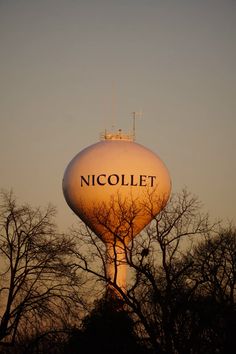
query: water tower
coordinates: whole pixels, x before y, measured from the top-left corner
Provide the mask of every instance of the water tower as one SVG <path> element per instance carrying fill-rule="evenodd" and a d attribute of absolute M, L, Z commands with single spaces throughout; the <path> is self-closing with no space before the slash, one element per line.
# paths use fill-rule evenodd
<path fill-rule="evenodd" d="M 147 148 L 133 141 L 134 135 L 123 134 L 120 130 L 116 132 L 102 134 L 100 141 L 84 149 L 74 157 L 66 168 L 63 180 L 63 190 L 64 196 L 69 206 L 106 245 L 107 256 L 106 273 L 109 279 L 125 291 L 126 287 L 126 252 L 131 240 L 159 213 L 166 204 L 170 195 L 171 185 L 170 177 L 167 168 L 157 155 Z"/>

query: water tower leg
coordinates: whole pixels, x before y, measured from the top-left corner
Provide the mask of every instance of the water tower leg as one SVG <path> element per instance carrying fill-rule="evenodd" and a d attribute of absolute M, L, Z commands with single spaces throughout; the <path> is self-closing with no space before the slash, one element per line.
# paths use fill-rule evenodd
<path fill-rule="evenodd" d="M 120 243 L 115 244 L 110 243 L 106 245 L 107 256 L 106 263 L 106 269 L 107 277 L 123 291 L 126 292 L 126 275 L 127 271 L 126 258 L 125 254 L 124 245 Z M 108 287 L 114 290 L 116 289 L 112 286 L 113 285 L 108 284 Z"/>

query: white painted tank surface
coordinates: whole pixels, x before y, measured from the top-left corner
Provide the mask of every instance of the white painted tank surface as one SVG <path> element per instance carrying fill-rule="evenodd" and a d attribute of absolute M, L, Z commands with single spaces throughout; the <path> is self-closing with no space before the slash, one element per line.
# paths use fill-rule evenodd
<path fill-rule="evenodd" d="M 111 254 L 114 250 L 114 241 L 118 244 L 116 250 L 121 248 L 121 242 L 128 244 L 133 237 L 138 234 L 167 203 L 171 189 L 171 181 L 167 168 L 157 155 L 147 148 L 133 141 L 132 137 L 119 133 L 113 134 L 104 134 L 103 140 L 84 149 L 73 158 L 66 169 L 63 180 L 63 190 L 66 201 L 72 210 L 105 242 L 110 257 L 118 257 Z M 125 272 L 120 270 L 117 282 L 125 288 Z M 116 272 L 110 265 L 107 269 L 112 277 Z M 123 260 L 123 253 L 117 251 Z"/>

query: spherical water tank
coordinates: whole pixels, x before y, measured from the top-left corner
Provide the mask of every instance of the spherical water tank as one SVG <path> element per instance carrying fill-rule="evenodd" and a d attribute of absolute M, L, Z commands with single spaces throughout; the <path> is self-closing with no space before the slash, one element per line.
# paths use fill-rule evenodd
<path fill-rule="evenodd" d="M 164 164 L 157 155 L 145 147 L 130 140 L 125 136 L 118 134 L 90 146 L 86 148 L 76 155 L 69 164 L 65 172 L 63 180 L 63 190 L 66 201 L 73 211 L 100 237 L 105 241 L 109 236 L 107 230 L 97 222 L 94 216 L 94 211 L 99 211 L 99 208 L 103 209 L 110 206 L 119 200 L 120 204 L 125 203 L 128 209 L 129 203 L 135 204 L 138 214 L 135 219 L 133 234 L 140 232 L 151 220 L 165 205 L 169 197 L 171 188 L 171 183 L 168 171 Z M 150 201 L 149 198 L 151 194 L 154 201 L 152 213 L 144 212 L 145 208 Z M 117 227 L 116 212 L 113 212 L 114 229 Z"/>

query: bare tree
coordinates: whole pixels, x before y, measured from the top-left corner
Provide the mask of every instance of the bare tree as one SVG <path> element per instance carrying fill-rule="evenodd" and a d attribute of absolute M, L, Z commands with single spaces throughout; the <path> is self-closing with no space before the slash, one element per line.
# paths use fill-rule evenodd
<path fill-rule="evenodd" d="M 35 335 L 40 331 L 44 331 L 51 326 L 54 330 L 57 326 L 63 326 L 66 321 L 67 325 L 72 311 L 78 312 L 81 306 L 81 301 L 79 297 L 78 288 L 81 284 L 81 278 L 71 272 L 70 263 L 70 251 L 73 246 L 72 241 L 67 237 L 58 233 L 54 222 L 55 208 L 49 205 L 46 210 L 32 208 L 27 205 L 18 206 L 12 193 L 3 193 L 0 208 L 0 260 L 1 264 L 0 281 L 0 338 L 1 344 L 12 344 L 16 340 L 20 341 L 20 336 Z"/>
<path fill-rule="evenodd" d="M 149 212 L 153 220 L 143 233 L 135 238 L 131 237 L 129 243 L 124 240 L 122 246 L 125 256 L 124 260 L 117 256 L 117 243 L 121 244 L 123 239 L 118 229 L 111 228 L 110 220 L 105 218 L 104 205 L 99 215 L 99 206 L 95 211 L 94 216 L 98 222 L 102 221 L 102 227 L 113 233 L 114 252 L 113 259 L 108 261 L 104 246 L 98 237 L 85 227 L 82 239 L 81 236 L 81 228 L 75 231 L 80 242 L 86 241 L 88 248 L 79 247 L 74 249 L 75 258 L 73 266 L 78 269 L 82 269 L 93 276 L 108 285 L 108 289 L 115 289 L 113 293 L 121 299 L 127 310 L 131 312 L 143 337 L 147 338 L 156 352 L 161 353 L 178 353 L 180 324 L 180 317 L 177 310 L 179 305 L 187 301 L 190 295 L 185 275 L 192 263 L 182 262 L 182 256 L 191 248 L 193 243 L 198 241 L 214 230 L 216 225 L 210 223 L 207 215 L 203 215 L 200 211 L 200 205 L 199 200 L 186 191 L 172 197 L 169 203 L 159 215 L 155 216 L 152 212 L 154 203 L 160 203 L 160 200 L 155 200 L 152 194 L 147 200 L 147 204 L 143 206 L 145 213 Z M 126 289 L 121 288 L 117 282 L 116 277 L 110 278 L 107 273 L 105 264 L 112 260 L 117 268 L 123 263 L 129 265 L 130 275 Z M 135 209 L 131 204 L 130 208 L 120 204 L 116 208 L 116 213 L 120 212 L 119 219 L 122 226 L 122 233 L 125 234 L 123 225 L 127 224 L 127 233 L 131 234 L 134 227 L 135 217 L 134 213 Z"/>
<path fill-rule="evenodd" d="M 192 264 L 185 275 L 185 279 L 188 284 L 189 291 L 192 295 L 188 308 L 188 316 L 185 317 L 185 334 L 187 328 L 192 330 L 189 334 L 192 345 L 195 343 L 198 349 L 197 353 L 224 353 L 233 353 L 234 351 L 236 324 L 236 309 L 235 305 L 236 295 L 236 232 L 234 226 L 230 226 L 224 229 L 220 228 L 218 233 L 209 235 L 196 246 L 183 260 L 184 264 Z M 202 343 L 202 350 L 199 349 L 199 343 Z"/>
<path fill-rule="evenodd" d="M 200 283 L 198 289 L 202 293 L 213 298 L 218 302 L 231 304 L 232 306 L 235 302 L 236 296 L 236 230 L 231 226 L 226 229 L 222 229 L 213 237 L 208 237 L 195 248 L 191 255 L 187 256 L 194 262 L 194 267 L 192 267 L 192 271 L 189 277 L 191 280 L 192 284 Z"/>

